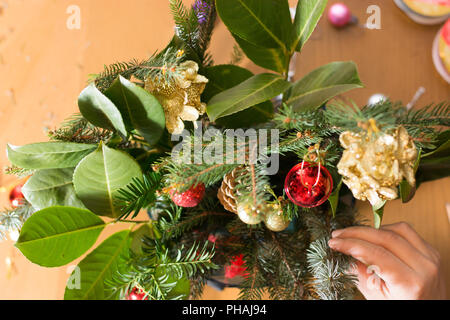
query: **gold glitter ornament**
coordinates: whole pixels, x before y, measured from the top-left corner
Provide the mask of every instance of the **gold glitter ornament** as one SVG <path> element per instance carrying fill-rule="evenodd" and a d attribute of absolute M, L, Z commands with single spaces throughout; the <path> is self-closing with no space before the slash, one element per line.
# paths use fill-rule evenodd
<path fill-rule="evenodd" d="M 282 214 L 282 210 L 279 205 L 275 204 L 273 205 L 268 205 L 271 207 L 271 211 L 267 213 L 266 214 L 264 218 L 264 222 L 267 228 L 272 231 L 277 232 L 283 231 L 284 230 L 289 226 L 290 222 L 290 221 L 284 218 Z"/>
<path fill-rule="evenodd" d="M 413 141 L 404 127 L 399 126 L 391 133 L 386 133 L 378 132 L 374 137 L 370 131 L 369 134 L 363 133 L 356 133 L 348 131 L 342 133 L 340 137 L 340 143 L 345 150 L 340 161 L 337 166 L 339 174 L 343 176 L 343 181 L 349 188 L 352 192 L 355 198 L 361 200 L 368 200 L 374 207 L 385 200 L 392 200 L 398 198 L 398 192 L 397 188 L 404 177 L 411 186 L 415 185 L 414 163 L 417 157 L 417 150 Z"/>
<path fill-rule="evenodd" d="M 206 104 L 201 102 L 201 96 L 208 82 L 207 78 L 198 74 L 199 67 L 195 61 L 185 61 L 177 67 L 181 70 L 174 80 L 174 84 L 168 84 L 163 80 L 148 78 L 145 81 L 145 89 L 156 97 L 161 104 L 164 110 L 166 121 L 166 126 L 169 132 L 173 134 L 181 134 L 184 128 L 183 120 L 195 122 L 206 110 Z"/>
<path fill-rule="evenodd" d="M 262 222 L 264 216 L 264 212 L 259 208 L 254 208 L 252 205 L 248 204 L 238 204 L 237 207 L 237 213 L 242 222 L 243 222 L 250 225 L 254 225 L 259 223 Z"/>

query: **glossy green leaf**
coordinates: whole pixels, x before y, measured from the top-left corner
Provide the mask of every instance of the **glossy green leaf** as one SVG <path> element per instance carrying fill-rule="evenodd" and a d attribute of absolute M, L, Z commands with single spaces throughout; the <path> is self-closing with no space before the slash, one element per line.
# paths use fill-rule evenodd
<path fill-rule="evenodd" d="M 342 186 L 343 180 L 341 179 L 339 183 L 331 194 L 329 198 L 328 197 L 328 201 L 330 204 L 331 209 L 333 217 L 335 217 L 337 211 L 337 207 L 339 202 L 339 198 L 340 190 Z"/>
<path fill-rule="evenodd" d="M 31 169 L 43 169 L 66 168 L 74 167 L 87 155 L 96 149 L 96 145 L 65 142 L 45 142 L 43 143 L 37 143 L 20 146 L 13 146 L 8 143 L 7 150 L 7 154 L 9 161 L 13 164 L 22 168 Z"/>
<path fill-rule="evenodd" d="M 16 247 L 32 262 L 45 267 L 56 267 L 64 265 L 78 258 L 84 253 L 94 244 L 105 225 L 99 217 L 87 210 L 78 208 L 55 206 L 41 210 L 35 213 L 27 220 L 22 228 Z"/>
<path fill-rule="evenodd" d="M 101 143 L 99 148 L 94 152 L 82 160 L 76 168 L 74 173 L 73 180 L 76 193 L 78 197 L 86 207 L 95 213 L 103 216 L 116 217 L 120 216 L 120 211 L 116 204 L 117 191 L 132 182 L 132 178 L 142 178 L 142 172 L 138 163 L 130 156 L 125 152 L 112 149 Z"/>
<path fill-rule="evenodd" d="M 165 127 L 165 118 L 164 111 L 158 100 L 148 92 L 142 88 L 134 84 L 130 81 L 120 76 L 105 93 L 105 94 L 119 109 L 126 124 L 137 130 L 145 139 L 148 143 L 152 145 L 156 144 L 161 137 Z"/>
<path fill-rule="evenodd" d="M 382 201 L 377 205 L 373 206 L 372 208 L 374 215 L 374 227 L 378 230 L 381 226 L 382 221 L 384 212 L 385 204 L 386 206 L 386 201 Z"/>
<path fill-rule="evenodd" d="M 113 296 L 105 282 L 112 279 L 126 262 L 129 256 L 129 252 L 131 239 L 129 230 L 125 230 L 117 233 L 111 236 L 102 243 L 78 264 L 79 270 L 79 275 L 81 276 L 79 288 L 72 288 L 69 284 L 66 288 L 64 298 L 66 300 L 105 300 L 112 299 Z"/>
<path fill-rule="evenodd" d="M 106 129 L 114 131 L 115 130 L 119 132 L 122 136 L 126 136 L 127 134 L 126 128 L 120 112 L 114 104 L 102 93 L 96 88 L 94 84 L 91 84 L 82 91 L 78 99 L 78 103 L 79 109 L 84 118 L 94 125 Z"/>
<path fill-rule="evenodd" d="M 294 83 L 288 92 L 285 99 L 286 104 L 290 105 L 295 111 L 319 108 L 324 103 L 335 96 L 352 89 L 363 87 L 359 77 L 356 65 L 352 62 L 332 62 L 313 71 L 300 80 Z"/>
<path fill-rule="evenodd" d="M 64 169 L 49 169 L 37 171 L 25 184 L 22 189 L 22 191 L 27 201 L 31 203 L 34 208 L 38 210 L 53 206 L 68 206 L 72 207 L 85 208 L 82 202 L 76 196 L 72 181 L 74 169 L 72 168 L 66 168 Z"/>
<path fill-rule="evenodd" d="M 216 7 L 220 17 L 231 33 L 238 35 L 241 38 L 258 46 L 269 48 L 283 48 L 286 52 L 286 48 L 290 45 L 293 30 L 291 17 L 289 9 L 289 4 L 287 0 L 216 0 Z"/>
<path fill-rule="evenodd" d="M 281 76 L 266 73 L 254 76 L 234 87 L 218 94 L 211 99 L 208 104 L 207 111 L 209 118 L 213 121 L 226 116 L 233 114 L 271 99 L 285 91 L 289 86 L 289 82 L 285 81 Z"/>
<path fill-rule="evenodd" d="M 281 74 L 285 72 L 287 68 L 287 54 L 280 48 L 268 48 L 257 46 L 245 40 L 234 34 L 233 36 L 240 47 L 247 57 L 258 66 L 277 72 Z"/>
<path fill-rule="evenodd" d="M 297 51 L 301 51 L 301 50 L 311 35 L 319 21 L 327 4 L 328 0 L 299 0 L 297 6 L 294 22 L 295 38 L 292 47 Z"/>
<path fill-rule="evenodd" d="M 215 95 L 219 93 L 235 86 L 252 77 L 253 73 L 246 69 L 233 65 L 219 65 L 207 68 L 206 68 L 204 72 L 209 81 L 203 94 L 204 101 L 208 101 Z M 215 122 L 227 128 L 245 128 L 250 127 L 256 124 L 266 122 L 272 118 L 274 112 L 272 102 L 267 101 L 251 107 L 243 111 L 219 119 Z"/>

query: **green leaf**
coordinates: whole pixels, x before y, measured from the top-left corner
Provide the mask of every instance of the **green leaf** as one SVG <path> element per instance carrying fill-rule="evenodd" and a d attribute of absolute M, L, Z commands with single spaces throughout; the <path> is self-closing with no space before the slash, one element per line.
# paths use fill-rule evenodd
<path fill-rule="evenodd" d="M 84 118 L 86 118 L 89 122 L 98 127 L 114 131 L 115 130 L 119 132 L 122 136 L 126 137 L 127 133 L 123 119 L 121 114 L 115 105 L 92 84 L 91 84 L 82 91 L 78 99 L 78 103 L 79 109 Z"/>
<path fill-rule="evenodd" d="M 164 111 L 158 100 L 147 91 L 124 78 L 119 76 L 105 93 L 105 94 L 119 109 L 124 119 L 125 123 L 137 130 L 151 146 L 156 144 L 161 137 L 165 127 L 165 118 Z"/>
<path fill-rule="evenodd" d="M 374 215 L 374 226 L 377 230 L 378 229 L 380 228 L 384 212 L 385 205 L 387 201 L 381 201 L 380 203 L 372 207 L 372 208 Z"/>
<path fill-rule="evenodd" d="M 287 68 L 287 55 L 282 49 L 278 48 L 268 48 L 257 46 L 245 40 L 234 34 L 232 34 L 238 44 L 247 57 L 257 65 L 267 69 L 272 70 L 281 74 L 285 72 Z"/>
<path fill-rule="evenodd" d="M 206 67 L 204 74 L 209 80 L 204 92 L 203 97 L 204 101 L 210 100 L 214 95 L 233 87 L 252 77 L 253 73 L 246 69 L 233 65 L 219 65 L 207 68 Z M 274 113 L 271 101 L 267 101 L 251 107 L 243 111 L 219 119 L 215 122 L 227 128 L 243 128 L 250 127 L 256 124 L 266 122 L 272 118 Z"/>
<path fill-rule="evenodd" d="M 130 156 L 125 152 L 112 149 L 101 143 L 97 150 L 82 160 L 76 168 L 74 173 L 73 180 L 76 193 L 79 198 L 87 208 L 97 214 L 116 218 L 121 215 L 120 208 L 117 207 L 116 202 L 119 195 L 118 190 L 132 182 L 133 178 L 142 178 L 142 172 L 138 163 Z"/>
<path fill-rule="evenodd" d="M 224 23 L 230 31 L 232 33 L 249 42 L 261 47 L 272 48 L 282 48 L 285 52 L 288 45 L 289 47 L 292 37 L 292 22 L 289 8 L 289 4 L 287 0 L 216 0 L 216 7 L 219 15 Z"/>
<path fill-rule="evenodd" d="M 28 202 L 30 202 L 35 209 L 40 210 L 48 207 L 60 205 L 61 206 L 68 206 L 72 207 L 85 208 L 82 202 L 76 196 L 72 181 L 74 168 L 68 168 L 64 169 L 49 169 L 37 171 L 25 184 L 22 189 L 22 192 Z"/>
<path fill-rule="evenodd" d="M 302 0 L 298 1 L 294 23 L 295 37 L 292 48 L 297 51 L 301 51 L 301 50 L 311 35 L 319 21 L 323 13 L 328 1 L 326 0 Z"/>
<path fill-rule="evenodd" d="M 291 88 L 288 92 L 285 99 L 285 103 L 291 106 L 295 111 L 319 108 L 324 103 L 337 95 L 352 89 L 363 87 L 359 77 L 356 65 L 352 62 L 332 62 L 313 71 L 300 80 L 293 84 Z"/>
<path fill-rule="evenodd" d="M 20 146 L 7 145 L 7 155 L 11 163 L 22 168 L 29 169 L 42 169 L 69 168 L 74 167 L 87 155 L 96 149 L 96 145 L 65 142 L 45 142 L 43 143 L 37 143 Z"/>
<path fill-rule="evenodd" d="M 84 209 L 68 207 L 56 206 L 41 210 L 35 213 L 27 220 L 22 228 L 16 247 L 32 262 L 39 265 L 47 267 L 56 267 L 65 265 L 81 256 L 84 253 L 94 244 L 105 225 L 101 219 L 89 211 Z"/>
<path fill-rule="evenodd" d="M 125 230 L 114 234 L 107 239 L 88 255 L 78 264 L 80 278 L 80 288 L 74 288 L 66 287 L 64 298 L 66 300 L 107 300 L 113 298 L 105 282 L 112 280 L 120 268 L 126 263 L 129 256 L 129 251 L 131 239 L 129 230 Z"/>
<path fill-rule="evenodd" d="M 219 118 L 233 114 L 268 100 L 284 92 L 289 86 L 289 82 L 285 81 L 281 76 L 266 73 L 254 76 L 234 87 L 218 94 L 211 99 L 208 104 L 207 112 L 212 122 Z"/>
<path fill-rule="evenodd" d="M 416 185 L 410 185 L 406 179 L 403 179 L 399 186 L 400 193 L 400 197 L 401 197 L 403 203 L 406 203 L 410 201 L 413 197 L 417 189 Z M 422 150 L 419 151 L 419 152 L 413 168 L 414 169 L 414 173 L 415 175 L 417 171 L 420 163 Z"/>
<path fill-rule="evenodd" d="M 339 195 L 343 180 L 341 179 L 339 183 L 336 187 L 334 191 L 333 191 L 328 199 L 328 201 L 330 204 L 332 212 L 333 217 L 335 217 L 339 200 Z"/>

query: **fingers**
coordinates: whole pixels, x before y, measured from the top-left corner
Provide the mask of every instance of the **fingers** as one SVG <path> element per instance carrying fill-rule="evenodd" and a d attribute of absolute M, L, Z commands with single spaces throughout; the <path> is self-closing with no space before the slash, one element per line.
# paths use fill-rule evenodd
<path fill-rule="evenodd" d="M 420 236 L 408 223 L 404 222 L 392 224 L 382 226 L 381 229 L 386 230 L 392 231 L 398 234 L 404 238 L 413 246 L 425 256 L 437 263 L 440 259 L 439 253 L 424 240 Z"/>
<path fill-rule="evenodd" d="M 378 230 L 373 228 L 360 226 L 362 227 L 352 227 L 340 230 L 336 230 L 332 235 L 341 239 L 345 239 L 349 238 L 362 240 L 381 247 L 389 251 L 412 269 L 417 270 L 422 267 L 424 259 L 428 258 L 419 251 L 403 237 L 394 231 L 388 230 Z"/>
<path fill-rule="evenodd" d="M 329 245 L 332 249 L 351 256 L 368 266 L 376 266 L 380 269 L 378 275 L 386 282 L 396 283 L 400 282 L 399 276 L 401 275 L 402 279 L 408 279 L 408 277 L 412 277 L 414 273 L 409 266 L 408 266 L 390 252 L 384 248 L 363 240 L 348 238 L 344 239 L 334 238 L 329 241 Z"/>

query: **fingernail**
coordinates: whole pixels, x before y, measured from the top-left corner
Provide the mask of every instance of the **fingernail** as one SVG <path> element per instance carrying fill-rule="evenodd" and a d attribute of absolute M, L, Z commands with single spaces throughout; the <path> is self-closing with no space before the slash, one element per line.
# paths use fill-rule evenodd
<path fill-rule="evenodd" d="M 339 240 L 337 239 L 331 239 L 328 241 L 328 245 L 332 248 L 334 248 L 332 249 L 336 248 L 339 242 Z"/>
<path fill-rule="evenodd" d="M 335 238 L 342 234 L 344 230 L 340 229 L 342 230 L 336 230 L 332 232 L 332 237 Z"/>

